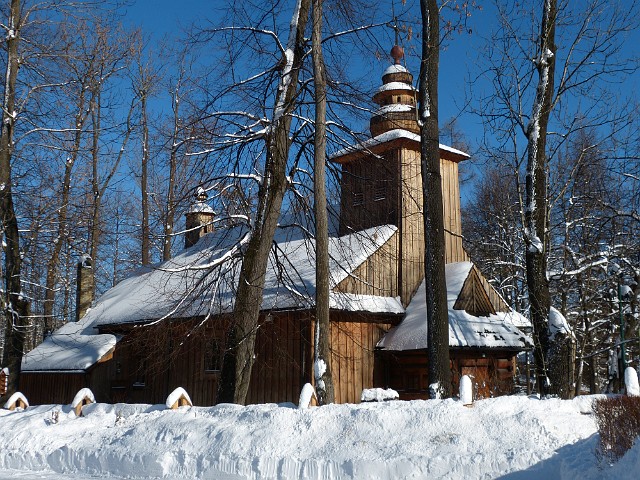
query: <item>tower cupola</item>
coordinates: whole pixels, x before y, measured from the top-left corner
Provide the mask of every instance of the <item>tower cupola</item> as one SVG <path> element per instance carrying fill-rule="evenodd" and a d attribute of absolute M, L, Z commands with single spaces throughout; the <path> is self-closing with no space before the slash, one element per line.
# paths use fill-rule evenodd
<path fill-rule="evenodd" d="M 215 211 L 206 203 L 208 196 L 205 190 L 201 187 L 199 187 L 196 194 L 196 200 L 191 206 L 186 215 L 185 221 L 186 225 L 185 240 L 185 248 L 188 248 L 195 244 L 204 235 L 214 231 L 213 221 L 215 216 Z"/>
<path fill-rule="evenodd" d="M 413 75 L 400 63 L 405 54 L 400 46 L 396 45 L 391 50 L 391 55 L 394 60 L 393 64 L 386 69 L 382 77 L 383 83 L 373 97 L 373 101 L 380 106 L 374 113 L 370 121 L 370 131 L 373 138 L 394 129 L 401 129 L 416 133 L 420 133 L 416 115 L 416 90 L 413 85 Z"/>

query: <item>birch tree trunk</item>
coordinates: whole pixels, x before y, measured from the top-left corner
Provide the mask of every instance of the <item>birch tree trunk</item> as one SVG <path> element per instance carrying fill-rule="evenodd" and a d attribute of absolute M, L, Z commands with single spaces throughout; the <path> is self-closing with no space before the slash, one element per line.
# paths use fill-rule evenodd
<path fill-rule="evenodd" d="M 439 27 L 439 13 L 437 0 L 421 0 L 422 28 L 422 48 L 419 84 L 419 116 L 421 143 L 421 167 L 423 190 L 423 204 L 425 247 L 425 275 L 428 340 L 428 379 L 431 398 L 449 398 L 452 393 L 449 353 L 449 332 L 445 268 L 445 254 L 443 206 L 439 151 L 438 100 L 438 79 L 440 36 Z"/>
<path fill-rule="evenodd" d="M 312 54 L 313 60 L 315 99 L 314 167 L 314 205 L 316 240 L 316 307 L 315 364 L 314 369 L 316 390 L 319 404 L 334 403 L 334 392 L 330 362 L 331 357 L 330 340 L 329 279 L 328 226 L 326 194 L 325 166 L 326 154 L 326 74 L 321 44 L 322 26 L 322 0 L 313 0 L 313 7 Z"/>
<path fill-rule="evenodd" d="M 545 0 L 540 36 L 540 47 L 536 65 L 538 73 L 538 81 L 531 120 L 527 132 L 528 147 L 525 189 L 525 222 L 526 274 L 534 339 L 534 358 L 536 363 L 538 392 L 544 395 L 552 392 L 556 383 L 552 377 L 549 361 L 550 341 L 548 323 L 550 308 L 549 282 L 547 276 L 547 257 L 546 236 L 548 212 L 546 139 L 550 113 L 552 109 L 556 55 L 555 32 L 557 12 L 557 0 Z"/>
<path fill-rule="evenodd" d="M 271 124 L 266 140 L 267 144 L 264 171 L 258 193 L 258 207 L 254 224 L 244 255 L 223 364 L 217 401 L 244 404 L 247 396 L 254 358 L 256 333 L 262 300 L 266 269 L 287 183 L 286 171 L 290 142 L 289 134 L 292 119 L 290 114 L 295 105 L 298 75 L 304 56 L 304 32 L 308 19 L 311 0 L 298 0 L 292 18 L 289 37 L 283 57 L 283 65 Z"/>

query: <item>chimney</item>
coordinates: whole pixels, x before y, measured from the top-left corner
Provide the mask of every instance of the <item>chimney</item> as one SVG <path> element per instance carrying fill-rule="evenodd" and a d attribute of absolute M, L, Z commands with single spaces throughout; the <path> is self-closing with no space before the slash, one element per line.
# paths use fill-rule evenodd
<path fill-rule="evenodd" d="M 94 296 L 94 276 L 92 270 L 92 261 L 91 257 L 84 254 L 77 264 L 77 284 L 76 307 L 76 321 L 79 321 L 85 314 L 92 304 Z"/>
<path fill-rule="evenodd" d="M 213 221 L 215 214 L 214 210 L 206 203 L 208 196 L 205 190 L 199 186 L 196 196 L 196 200 L 191 206 L 186 215 L 185 249 L 196 244 L 201 237 L 208 233 L 210 233 L 214 231 Z"/>

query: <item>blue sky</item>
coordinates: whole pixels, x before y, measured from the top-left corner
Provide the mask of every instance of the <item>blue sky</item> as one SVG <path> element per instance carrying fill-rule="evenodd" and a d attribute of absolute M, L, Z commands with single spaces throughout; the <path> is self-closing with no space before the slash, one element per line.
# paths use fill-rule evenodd
<path fill-rule="evenodd" d="M 465 89 L 468 89 L 468 79 L 477 76 L 478 62 L 482 58 L 481 47 L 485 42 L 482 37 L 487 36 L 497 23 L 495 13 L 487 1 L 479 2 L 484 8 L 474 10 L 466 25 L 472 33 L 455 34 L 440 54 L 440 124 L 453 117 L 458 117 L 458 128 L 462 130 L 473 146 L 482 139 L 483 129 L 479 119 L 473 115 L 463 111 L 465 99 Z M 126 20 L 133 25 L 139 25 L 148 33 L 152 33 L 158 38 L 165 34 L 179 36 L 183 29 L 189 28 L 193 22 L 208 20 L 215 24 L 224 13 L 229 4 L 227 0 L 183 0 L 179 1 L 161 0 L 137 0 L 127 11 Z M 640 88 L 640 74 L 636 73 L 623 84 L 618 87 L 622 95 L 631 94 Z M 629 36 L 624 48 L 628 52 L 639 56 L 640 32 L 636 31 Z M 372 57 L 360 61 L 375 63 L 381 74 L 391 58 L 379 60 Z M 408 67 L 417 77 L 418 69 L 417 58 L 408 58 Z M 415 19 L 419 19 L 418 2 L 414 0 L 411 12 Z M 391 19 L 391 0 L 384 0 L 379 4 L 383 14 L 387 3 Z M 485 83 L 479 82 L 473 86 L 477 93 L 490 87 Z M 395 0 L 396 10 L 400 8 L 401 0 Z M 419 49 L 419 45 L 414 38 L 413 42 L 414 48 Z M 357 68 L 358 62 L 353 60 L 354 68 Z"/>

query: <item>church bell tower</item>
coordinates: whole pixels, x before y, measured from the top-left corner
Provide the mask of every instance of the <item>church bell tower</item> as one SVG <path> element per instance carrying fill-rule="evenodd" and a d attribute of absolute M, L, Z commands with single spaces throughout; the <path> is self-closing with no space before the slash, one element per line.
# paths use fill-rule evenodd
<path fill-rule="evenodd" d="M 382 75 L 382 84 L 374 95 L 372 100 L 379 106 L 370 119 L 371 138 L 341 151 L 332 156 L 332 161 L 342 165 L 341 194 L 341 209 L 339 233 L 343 235 L 375 226 L 391 224 L 397 226 L 397 293 L 405 305 L 424 278 L 424 226 L 422 214 L 422 189 L 419 128 L 416 111 L 417 92 L 413 84 L 413 75 L 400 63 L 404 55 L 402 48 L 396 45 L 390 51 L 394 62 Z M 440 144 L 446 257 L 446 263 L 469 260 L 462 247 L 460 212 L 460 197 L 458 177 L 458 163 L 469 157 L 465 153 Z"/>

